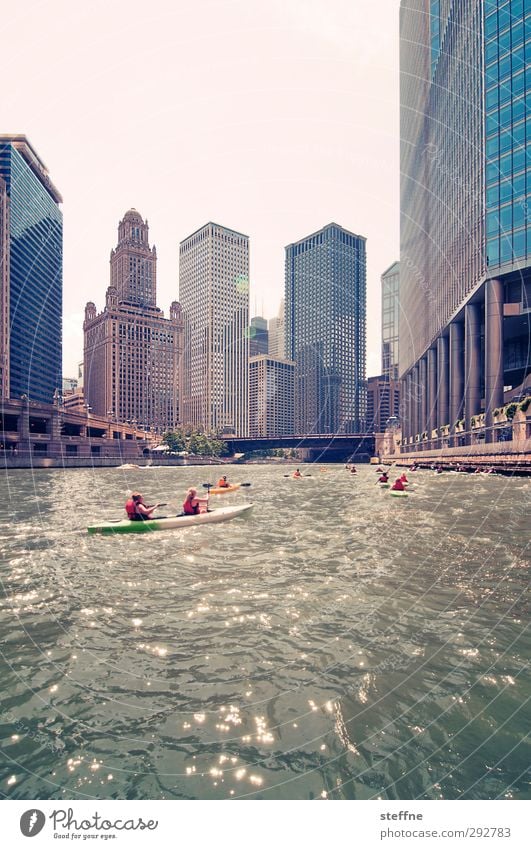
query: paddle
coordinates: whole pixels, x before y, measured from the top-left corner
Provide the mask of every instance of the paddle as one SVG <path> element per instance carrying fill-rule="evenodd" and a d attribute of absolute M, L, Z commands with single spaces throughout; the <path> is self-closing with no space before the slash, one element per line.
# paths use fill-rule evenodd
<path fill-rule="evenodd" d="M 110 523 L 118 523 L 124 520 L 122 519 L 108 519 L 107 521 Z M 160 507 L 167 506 L 168 504 L 167 502 L 163 502 L 158 504 L 156 510 Z M 160 518 L 166 518 L 164 517 L 157 517 Z M 148 520 L 145 521 L 149 521 L 149 518 Z"/>
<path fill-rule="evenodd" d="M 209 483 L 202 483 L 203 487 L 208 489 L 216 486 L 215 484 Z M 244 483 L 239 483 L 238 486 L 241 487 L 249 487 L 252 485 L 251 482 L 246 482 Z"/>

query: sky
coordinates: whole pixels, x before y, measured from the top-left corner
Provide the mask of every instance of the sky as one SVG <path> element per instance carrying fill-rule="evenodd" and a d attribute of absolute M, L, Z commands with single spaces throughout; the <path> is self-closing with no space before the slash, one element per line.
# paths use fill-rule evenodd
<path fill-rule="evenodd" d="M 149 221 L 151 243 L 157 246 L 157 302 L 168 317 L 170 301 L 178 298 L 178 243 L 210 219 L 250 236 L 250 315 L 276 316 L 284 290 L 284 247 L 333 221 L 367 239 L 367 376 L 381 373 L 380 274 L 399 257 L 398 0 L 127 0 L 91 0 L 90 4 L 65 0 L 29 0 L 22 4 L 7 4 L 0 18 L 2 101 L 1 133 L 25 133 L 49 169 L 50 177 L 64 197 L 64 376 L 76 376 L 83 349 L 82 325 L 86 301 L 92 300 L 101 311 L 109 281 L 109 256 L 117 241 L 117 224 L 131 206 Z"/>

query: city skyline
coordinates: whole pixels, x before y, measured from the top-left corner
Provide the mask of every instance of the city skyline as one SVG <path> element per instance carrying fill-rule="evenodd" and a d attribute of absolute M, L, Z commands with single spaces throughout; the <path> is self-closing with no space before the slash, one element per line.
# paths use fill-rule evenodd
<path fill-rule="evenodd" d="M 375 7 L 337 0 L 333 3 L 271 2 L 265 11 L 259 4 L 198 2 L 191 8 L 167 2 L 147 11 L 141 3 L 92 4 L 89 11 L 58 0 L 46 0 L 25 17 L 14 8 L 4 23 L 4 45 L 0 62 L 5 82 L 3 130 L 25 133 L 43 157 L 64 198 L 64 375 L 73 377 L 82 354 L 83 307 L 87 299 L 102 303 L 108 283 L 108 239 L 124 209 L 135 207 L 148 217 L 159 253 L 158 297 L 162 306 L 178 299 L 178 243 L 208 219 L 249 234 L 251 242 L 250 301 L 268 319 L 277 314 L 284 286 L 284 247 L 303 232 L 313 232 L 330 220 L 367 236 L 369 249 L 368 286 L 368 374 L 380 372 L 379 277 L 398 256 L 398 2 L 385 2 Z M 130 86 L 122 78 L 135 54 L 142 55 L 142 71 Z M 57 114 L 68 113 L 68 134 L 58 131 Z M 34 57 L 21 67 L 20 53 Z M 148 25 L 154 35 L 146 42 L 144 35 Z M 37 66 L 41 85 L 34 86 Z"/>

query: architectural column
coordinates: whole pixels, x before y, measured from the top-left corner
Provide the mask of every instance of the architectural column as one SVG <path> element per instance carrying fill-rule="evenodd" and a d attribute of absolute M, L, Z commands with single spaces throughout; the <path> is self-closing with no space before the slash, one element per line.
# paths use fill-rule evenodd
<path fill-rule="evenodd" d="M 428 390 L 427 397 L 427 425 L 429 444 L 430 448 L 436 447 L 434 441 L 432 441 L 432 430 L 437 427 L 437 350 L 434 348 L 430 348 L 427 353 L 427 386 Z"/>
<path fill-rule="evenodd" d="M 450 431 L 452 435 L 450 442 L 451 446 L 457 446 L 457 438 L 455 435 L 455 425 L 456 421 L 462 418 L 463 412 L 464 390 L 464 325 L 460 322 L 455 321 L 450 324 L 449 355 L 450 388 L 449 397 Z"/>
<path fill-rule="evenodd" d="M 61 456 L 62 444 L 61 433 L 62 419 L 60 410 L 58 408 L 54 408 L 51 415 L 50 426 L 50 442 L 48 446 L 48 456 L 53 457 Z"/>
<path fill-rule="evenodd" d="M 406 445 L 406 441 L 408 434 L 409 423 L 407 419 L 407 411 L 405 403 L 405 399 L 407 399 L 408 375 L 400 381 L 401 393 L 401 401 L 399 409 L 399 417 L 400 421 L 402 446 Z"/>
<path fill-rule="evenodd" d="M 24 451 L 31 451 L 29 420 L 29 398 L 25 395 L 21 396 L 22 406 L 19 422 L 19 432 L 18 449 Z"/>
<path fill-rule="evenodd" d="M 420 434 L 427 430 L 427 362 L 426 357 L 422 357 L 419 362 L 419 416 L 420 420 L 419 425 L 419 430 Z M 425 447 L 421 442 L 419 448 L 421 449 Z"/>
<path fill-rule="evenodd" d="M 449 423 L 449 350 L 448 337 L 444 336 L 440 336 L 437 341 L 437 371 L 438 375 L 437 386 L 437 426 L 440 428 Z M 442 448 L 442 439 L 440 444 Z"/>
<path fill-rule="evenodd" d="M 418 444 L 415 439 L 415 435 L 419 434 L 420 424 L 420 405 L 419 382 L 419 366 L 417 362 L 412 371 L 411 399 L 412 407 L 412 417 L 414 445 L 415 450 L 418 450 Z"/>
<path fill-rule="evenodd" d="M 485 289 L 485 434 L 487 443 L 496 441 L 493 429 L 493 409 L 503 406 L 503 314 L 504 292 L 503 283 L 497 279 L 486 280 Z"/>
<path fill-rule="evenodd" d="M 480 306 L 476 304 L 468 304 L 465 308 L 465 430 L 471 430 L 471 417 L 480 413 L 481 395 L 480 387 L 481 365 Z"/>
<path fill-rule="evenodd" d="M 409 440 L 413 435 L 413 431 L 415 427 L 414 417 L 413 396 L 413 373 L 411 370 L 407 377 L 407 395 L 405 401 L 407 408 L 407 434 Z M 411 451 L 411 443 L 408 441 L 409 450 Z"/>

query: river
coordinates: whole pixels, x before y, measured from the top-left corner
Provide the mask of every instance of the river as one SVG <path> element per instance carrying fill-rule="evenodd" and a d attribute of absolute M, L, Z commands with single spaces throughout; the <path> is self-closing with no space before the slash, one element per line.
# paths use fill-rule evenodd
<path fill-rule="evenodd" d="M 252 486 L 212 500 L 215 505 L 254 502 L 252 513 L 227 523 L 137 536 L 89 537 L 85 525 L 108 516 L 119 518 L 129 490 L 140 489 L 150 501 L 166 501 L 178 508 L 187 486 L 217 480 L 221 467 L 7 471 L 3 476 L 9 509 L 1 524 L 1 707 L 0 793 L 12 799 L 144 798 L 383 799 L 530 798 L 528 733 L 530 728 L 529 539 L 530 479 L 423 473 L 410 474 L 418 488 L 406 499 L 395 499 L 375 485 L 375 468 L 362 465 L 356 477 L 339 466 L 301 466 L 303 479 L 286 478 L 291 466 L 251 465 L 222 469 Z"/>

